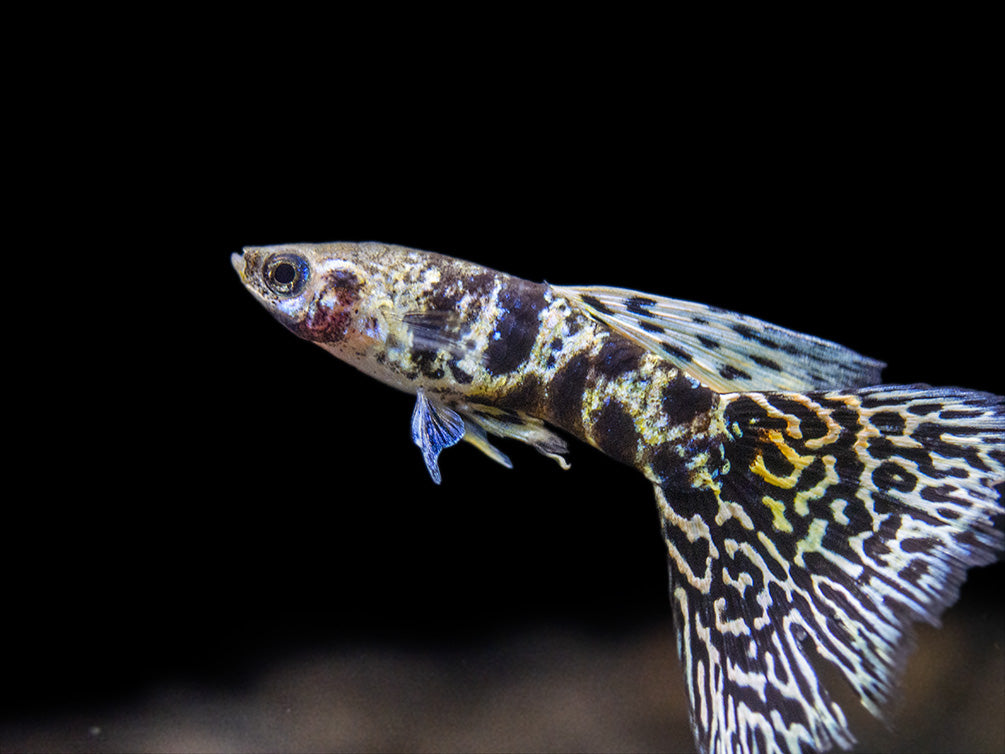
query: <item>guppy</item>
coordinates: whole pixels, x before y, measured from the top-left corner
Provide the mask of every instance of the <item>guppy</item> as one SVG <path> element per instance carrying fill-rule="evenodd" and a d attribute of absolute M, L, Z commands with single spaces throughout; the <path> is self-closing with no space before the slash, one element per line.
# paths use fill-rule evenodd
<path fill-rule="evenodd" d="M 388 385 L 417 395 L 410 428 L 434 482 L 440 483 L 439 452 L 464 439 L 507 467 L 511 463 L 489 437 L 520 439 L 566 467 L 567 444 L 548 425 L 564 430 L 643 473 L 653 484 L 668 555 L 671 603 L 696 743 L 700 752 L 792 752 L 850 748 L 855 739 L 815 667 L 827 662 L 847 680 L 867 710 L 879 717 L 895 689 L 915 620 L 933 623 L 956 598 L 967 568 L 992 563 L 1005 547 L 1005 535 L 993 526 L 1005 477 L 1005 398 L 964 389 L 879 384 L 883 364 L 838 345 L 714 307 L 621 289 L 543 285 L 442 255 L 377 243 L 329 243 L 246 248 L 231 259 L 245 286 L 288 329 Z"/>

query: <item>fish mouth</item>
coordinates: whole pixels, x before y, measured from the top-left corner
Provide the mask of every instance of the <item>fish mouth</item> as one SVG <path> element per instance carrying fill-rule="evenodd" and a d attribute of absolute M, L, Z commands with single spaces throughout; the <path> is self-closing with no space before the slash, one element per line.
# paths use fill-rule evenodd
<path fill-rule="evenodd" d="M 242 255 L 242 253 L 232 253 L 230 259 L 232 265 L 239 275 L 243 278 L 245 277 L 246 265 L 246 261 Z"/>

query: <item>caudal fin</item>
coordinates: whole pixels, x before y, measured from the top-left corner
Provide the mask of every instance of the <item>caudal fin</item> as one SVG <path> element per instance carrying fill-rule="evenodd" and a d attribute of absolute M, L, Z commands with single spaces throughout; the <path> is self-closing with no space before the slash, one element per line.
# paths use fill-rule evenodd
<path fill-rule="evenodd" d="M 723 447 L 726 464 L 699 489 L 657 484 L 656 491 L 669 556 L 674 617 L 699 748 L 711 752 L 825 750 L 855 742 L 842 712 L 818 677 L 813 663 L 831 662 L 847 680 L 866 708 L 877 716 L 891 695 L 909 647 L 913 621 L 937 624 L 940 613 L 955 601 L 968 568 L 991 563 L 1005 547 L 1005 536 L 993 523 L 1003 512 L 1000 497 L 1005 478 L 1005 406 L 1002 398 L 985 393 L 920 386 L 882 386 L 857 390 L 811 393 L 740 393 L 721 396 L 729 439 Z"/>

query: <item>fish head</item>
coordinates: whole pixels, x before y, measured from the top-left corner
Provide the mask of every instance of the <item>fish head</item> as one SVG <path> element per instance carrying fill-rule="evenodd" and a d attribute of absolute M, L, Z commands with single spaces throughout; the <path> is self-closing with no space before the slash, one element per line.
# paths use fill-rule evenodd
<path fill-rule="evenodd" d="M 373 287 L 364 256 L 360 254 L 358 245 L 350 243 L 328 244 L 293 244 L 259 247 L 247 247 L 231 256 L 231 262 L 246 288 L 281 323 L 294 334 L 334 351 L 359 351 L 377 339 L 373 317 L 368 310 L 379 297 Z"/>
<path fill-rule="evenodd" d="M 417 376 L 429 353 L 449 352 L 455 360 L 467 353 L 470 345 L 463 335 L 464 312 L 457 304 L 473 280 L 483 289 L 492 286 L 496 273 L 471 264 L 414 249 L 372 242 L 334 243 L 247 247 L 230 258 L 245 287 L 279 322 L 296 335 L 315 344 L 371 376 L 406 392 L 415 392 L 426 375 Z M 465 296 L 476 306 L 480 298 L 473 294 Z"/>

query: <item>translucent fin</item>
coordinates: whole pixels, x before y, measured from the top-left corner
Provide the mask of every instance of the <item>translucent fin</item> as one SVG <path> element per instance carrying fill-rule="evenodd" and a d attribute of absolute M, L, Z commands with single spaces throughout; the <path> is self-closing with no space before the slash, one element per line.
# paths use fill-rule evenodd
<path fill-rule="evenodd" d="M 445 352 L 459 360 L 473 354 L 478 360 L 482 358 L 462 334 L 462 319 L 457 312 L 440 310 L 421 311 L 405 313 L 401 318 L 412 334 L 412 350 L 419 351 Z"/>
<path fill-rule="evenodd" d="M 568 447 L 563 439 L 546 428 L 543 421 L 523 413 L 480 404 L 468 404 L 461 410 L 469 422 L 476 425 L 489 434 L 517 440 L 530 445 L 544 455 L 554 460 L 564 469 L 569 469 L 570 465 L 564 456 L 568 453 Z M 472 442 L 491 457 L 495 456 L 473 441 Z M 495 453 L 500 452 L 492 448 Z"/>
<path fill-rule="evenodd" d="M 519 412 L 483 405 L 465 405 L 459 412 L 428 398 L 424 390 L 418 389 L 412 417 L 412 439 L 422 452 L 424 461 L 434 482 L 440 485 L 441 476 L 438 466 L 438 457 L 442 450 L 464 440 L 476 447 L 493 460 L 508 468 L 512 468 L 512 461 L 488 440 L 488 434 L 519 440 L 530 445 L 543 454 L 555 460 L 564 470 L 570 467 L 563 455 L 568 452 L 566 442 L 545 427 L 542 421 Z"/>
<path fill-rule="evenodd" d="M 941 612 L 956 600 L 967 569 L 993 562 L 1005 546 L 1005 536 L 993 523 L 1004 511 L 999 498 L 1005 478 L 1005 399 L 984 393 L 919 386 L 883 386 L 858 390 L 811 393 L 747 393 L 722 396 L 723 419 L 730 432 L 717 473 L 696 486 L 683 479 L 668 479 L 655 487 L 669 558 L 675 625 L 698 747 L 704 752 L 822 751 L 855 743 L 847 721 L 818 672 L 828 663 L 852 686 L 864 707 L 878 717 L 893 693 L 912 642 L 912 622 L 938 623 Z"/>
<path fill-rule="evenodd" d="M 513 464 L 509 458 L 489 442 L 485 430 L 479 425 L 473 421 L 465 419 L 465 434 L 463 439 L 471 444 L 480 450 L 493 460 L 507 468 L 513 468 Z"/>
<path fill-rule="evenodd" d="M 607 325 L 649 350 L 661 356 L 717 392 L 735 392 L 755 390 L 806 391 L 816 389 L 861 387 L 880 383 L 883 363 L 860 355 L 838 344 L 776 326 L 741 314 L 682 300 L 652 296 L 632 290 L 602 287 L 556 287 L 552 289 Z"/>
<path fill-rule="evenodd" d="M 420 448 L 425 463 L 434 482 L 440 485 L 441 479 L 437 458 L 442 450 L 459 442 L 465 434 L 465 421 L 458 413 L 447 407 L 429 400 L 421 388 L 417 393 L 415 407 L 413 411 L 411 424 L 412 440 Z"/>

